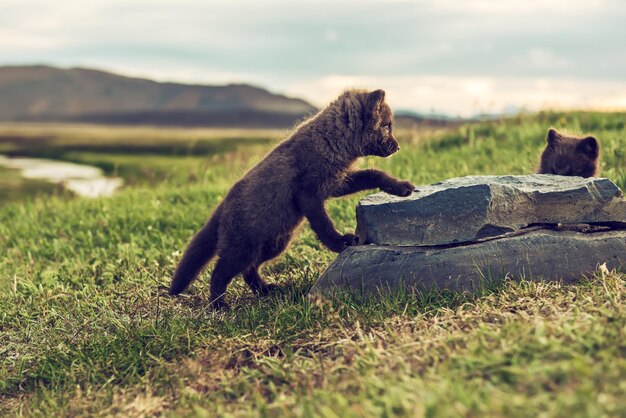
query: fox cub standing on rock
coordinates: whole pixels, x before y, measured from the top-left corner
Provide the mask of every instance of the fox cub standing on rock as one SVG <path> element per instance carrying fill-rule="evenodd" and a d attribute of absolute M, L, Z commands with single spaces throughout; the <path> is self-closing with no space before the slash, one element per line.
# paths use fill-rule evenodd
<path fill-rule="evenodd" d="M 393 178 L 381 171 L 372 169 L 356 171 L 349 170 L 357 158 L 369 155 L 387 157 L 398 151 L 399 146 L 392 133 L 392 111 L 385 101 L 384 90 L 369 92 L 349 89 L 316 115 L 299 126 L 293 134 L 274 149 L 234 185 L 209 220 L 190 242 L 175 272 L 169 294 L 176 295 L 184 290 L 215 254 L 219 257 L 211 278 L 210 299 L 215 308 L 225 307 L 224 295 L 229 282 L 240 272 L 250 288 L 259 295 L 266 294 L 273 289 L 261 277 L 258 270 L 262 263 L 279 255 L 287 246 L 294 230 L 306 217 L 321 242 L 334 252 L 340 252 L 348 246 L 358 245 L 359 239 L 356 235 L 337 232 L 324 207 L 324 201 L 330 197 L 338 197 L 369 189 L 379 188 L 388 193 L 399 196 L 409 196 L 415 188 L 413 184 Z"/>
<path fill-rule="evenodd" d="M 547 136 L 547 145 L 541 156 L 540 166 L 538 172 L 540 174 L 552 174 L 568 176 L 592 177 L 596 175 L 598 170 L 600 146 L 598 140 L 592 136 L 581 138 L 566 136 L 559 133 L 553 129 L 549 129 Z"/>

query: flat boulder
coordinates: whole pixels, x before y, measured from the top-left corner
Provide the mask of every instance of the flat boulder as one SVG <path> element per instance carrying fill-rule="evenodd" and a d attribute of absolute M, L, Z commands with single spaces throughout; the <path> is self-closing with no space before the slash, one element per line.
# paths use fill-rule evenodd
<path fill-rule="evenodd" d="M 335 259 L 310 290 L 310 295 L 335 297 L 340 294 L 355 294 L 374 297 L 380 293 L 426 291 L 447 289 L 472 292 L 497 283 L 506 278 L 574 283 L 593 275 L 599 265 L 605 265 L 607 269 L 620 269 L 626 260 L 626 230 L 617 230 L 587 233 L 570 231 L 535 230 L 519 235 L 452 247 L 402 247 L 371 245 L 348 247 Z"/>
<path fill-rule="evenodd" d="M 593 224 L 626 224 L 626 202 L 620 189 L 610 179 L 532 174 L 513 176 L 472 176 L 450 179 L 430 185 L 418 187 L 413 194 L 407 197 L 395 197 L 382 192 L 362 198 L 357 208 L 357 233 L 364 242 L 381 245 L 410 246 L 450 244 L 468 242 L 519 230 L 534 224 L 582 223 Z"/>

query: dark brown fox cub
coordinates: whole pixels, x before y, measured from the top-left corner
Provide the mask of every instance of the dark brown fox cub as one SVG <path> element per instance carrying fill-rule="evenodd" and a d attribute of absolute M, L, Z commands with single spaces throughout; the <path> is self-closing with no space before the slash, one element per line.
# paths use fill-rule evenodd
<path fill-rule="evenodd" d="M 381 171 L 371 169 L 351 172 L 350 168 L 358 157 L 369 155 L 388 157 L 400 149 L 392 133 L 392 111 L 384 101 L 385 91 L 377 90 L 372 92 L 349 90 L 316 115 L 298 127 L 290 137 L 281 143 L 234 185 L 206 224 L 192 239 L 177 268 L 170 289 L 170 294 L 178 294 L 184 290 L 215 254 L 219 257 L 211 278 L 210 298 L 215 308 L 225 305 L 223 299 L 228 283 L 241 272 L 246 283 L 257 294 L 267 294 L 272 288 L 259 275 L 259 265 L 279 255 L 286 248 L 296 227 L 306 218 L 322 243 L 333 251 L 340 252 L 348 246 L 356 245 L 360 242 L 356 235 L 337 232 L 324 207 L 324 201 L 330 197 L 337 197 L 368 189 L 379 188 L 388 193 L 406 197 L 415 189 L 412 183 L 393 178 Z"/>
<path fill-rule="evenodd" d="M 597 175 L 600 146 L 596 138 L 592 136 L 581 138 L 573 137 L 562 135 L 553 129 L 549 129 L 547 136 L 547 145 L 541 156 L 540 166 L 538 172 L 540 174 L 552 174 L 568 176 L 592 177 Z"/>

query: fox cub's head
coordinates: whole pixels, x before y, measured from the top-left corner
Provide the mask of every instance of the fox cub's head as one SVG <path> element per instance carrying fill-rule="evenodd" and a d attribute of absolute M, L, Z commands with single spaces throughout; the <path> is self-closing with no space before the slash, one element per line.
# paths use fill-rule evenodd
<path fill-rule="evenodd" d="M 392 133 L 393 115 L 391 110 L 385 101 L 385 93 L 382 89 L 371 92 L 357 90 L 348 90 L 336 100 L 340 110 L 339 121 L 336 125 L 346 131 L 343 140 L 350 141 L 350 148 L 355 157 L 370 155 L 388 157 L 399 150 L 399 145 Z"/>
<path fill-rule="evenodd" d="M 599 142 L 592 136 L 581 138 L 566 136 L 559 133 L 553 129 L 549 129 L 547 136 L 547 145 L 541 156 L 539 174 L 552 174 L 570 176 L 591 177 L 595 176 L 597 172 L 600 147 Z"/>

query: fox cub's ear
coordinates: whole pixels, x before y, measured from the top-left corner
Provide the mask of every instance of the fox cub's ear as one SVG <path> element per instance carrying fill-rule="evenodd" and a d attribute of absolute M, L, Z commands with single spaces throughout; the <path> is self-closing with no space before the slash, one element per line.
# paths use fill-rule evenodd
<path fill-rule="evenodd" d="M 559 141 L 561 137 L 561 136 L 555 129 L 551 128 L 548 132 L 546 140 L 547 140 L 548 146 L 550 148 L 554 148 L 555 146 Z"/>
<path fill-rule="evenodd" d="M 577 147 L 578 150 L 590 158 L 594 159 L 598 158 L 599 154 L 599 144 L 596 138 L 592 136 L 590 136 L 581 140 Z"/>
<path fill-rule="evenodd" d="M 369 93 L 367 100 L 367 106 L 371 111 L 375 111 L 382 103 L 383 102 L 385 97 L 385 93 L 383 89 L 379 89 Z"/>

